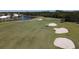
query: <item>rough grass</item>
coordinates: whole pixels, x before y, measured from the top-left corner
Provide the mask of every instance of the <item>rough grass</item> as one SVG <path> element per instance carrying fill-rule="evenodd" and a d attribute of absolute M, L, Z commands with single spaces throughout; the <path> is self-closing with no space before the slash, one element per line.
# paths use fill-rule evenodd
<path fill-rule="evenodd" d="M 53 41 L 54 41 L 56 37 L 66 37 L 72 40 L 73 40 L 74 44 L 75 42 L 76 48 L 79 48 L 79 31 L 78 33 L 79 29 L 79 25 L 78 24 L 65 22 L 66 23 L 59 23 L 59 19 L 51 18 L 42 18 L 45 20 L 41 21 L 34 20 L 32 21 L 27 21 L 15 22 L 17 21 L 11 22 L 4 22 L 0 23 L 0 48 L 15 48 L 13 49 L 17 48 L 21 48 L 19 49 L 24 48 L 29 48 L 27 49 L 32 48 L 37 48 L 35 49 L 42 48 L 44 49 L 49 48 L 50 49 L 51 48 L 56 49 L 54 48 L 58 48 L 53 45 Z M 58 27 L 64 27 L 68 28 L 70 32 L 67 34 L 59 35 L 55 34 L 53 28 L 51 27 L 47 27 L 47 24 L 52 22 L 53 22 L 54 22 L 58 24 L 57 28 Z M 40 19 L 38 18 L 37 18 L 35 19 Z"/>

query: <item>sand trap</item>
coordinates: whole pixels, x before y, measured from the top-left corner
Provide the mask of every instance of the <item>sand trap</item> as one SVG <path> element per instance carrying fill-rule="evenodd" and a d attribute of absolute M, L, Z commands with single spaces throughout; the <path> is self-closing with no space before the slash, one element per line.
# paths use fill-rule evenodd
<path fill-rule="evenodd" d="M 53 26 L 57 26 L 57 24 L 55 23 L 49 23 L 48 26 L 53 27 Z"/>
<path fill-rule="evenodd" d="M 65 38 L 58 37 L 60 38 L 56 38 L 54 42 L 54 44 L 57 48 L 58 47 L 66 49 L 71 49 L 75 48 L 75 44 L 73 43 L 74 42 L 69 39 Z"/>
<path fill-rule="evenodd" d="M 42 21 L 44 19 L 38 19 L 38 21 Z"/>
<path fill-rule="evenodd" d="M 70 32 L 67 30 L 69 29 L 64 28 L 54 28 L 56 34 L 61 34 Z"/>

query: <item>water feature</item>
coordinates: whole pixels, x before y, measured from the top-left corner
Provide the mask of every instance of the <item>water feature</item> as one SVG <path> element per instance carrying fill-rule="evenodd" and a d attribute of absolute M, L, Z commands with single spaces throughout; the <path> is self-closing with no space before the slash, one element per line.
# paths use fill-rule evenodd
<path fill-rule="evenodd" d="M 29 16 L 23 15 L 19 18 L 22 20 L 31 20 L 32 18 L 32 16 Z"/>

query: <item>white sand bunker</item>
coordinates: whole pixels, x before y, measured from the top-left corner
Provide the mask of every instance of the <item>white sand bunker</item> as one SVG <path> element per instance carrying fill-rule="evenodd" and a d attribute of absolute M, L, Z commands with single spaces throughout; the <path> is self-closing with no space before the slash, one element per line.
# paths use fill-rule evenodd
<path fill-rule="evenodd" d="M 42 21 L 44 19 L 38 19 L 38 21 Z"/>
<path fill-rule="evenodd" d="M 75 48 L 75 46 L 73 42 L 69 39 L 65 38 L 61 38 L 60 36 L 60 38 L 56 38 L 54 42 L 54 44 L 57 48 L 58 47 L 66 49 L 71 49 Z"/>
<path fill-rule="evenodd" d="M 64 28 L 54 28 L 55 32 L 55 33 L 59 34 L 68 33 L 69 32 L 68 29 Z"/>
<path fill-rule="evenodd" d="M 53 26 L 57 26 L 57 24 L 55 23 L 49 23 L 48 26 L 53 27 Z"/>

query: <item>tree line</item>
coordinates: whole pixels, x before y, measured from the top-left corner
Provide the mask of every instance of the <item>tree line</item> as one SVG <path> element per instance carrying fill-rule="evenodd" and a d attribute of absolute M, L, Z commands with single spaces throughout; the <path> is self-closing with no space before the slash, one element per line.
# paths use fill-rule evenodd
<path fill-rule="evenodd" d="M 65 22 L 75 22 L 79 23 L 79 11 L 68 11 L 58 10 L 54 11 L 56 12 L 51 12 L 47 11 L 43 12 L 45 11 L 41 12 L 24 12 L 23 14 L 27 15 L 38 16 L 50 17 L 57 18 L 61 18 L 62 20 L 60 21 Z"/>
<path fill-rule="evenodd" d="M 54 12 L 45 11 L 39 12 L 1 12 L 0 14 L 11 14 L 12 16 L 13 13 L 24 14 L 22 15 L 33 16 L 39 16 L 48 17 L 59 18 L 63 19 L 60 21 L 64 22 L 68 21 L 66 22 L 75 22 L 79 23 L 79 11 L 65 11 L 61 10 L 57 10 Z"/>

